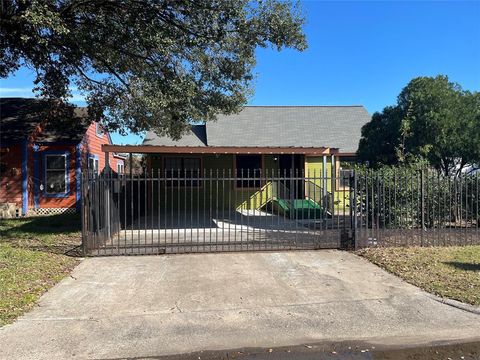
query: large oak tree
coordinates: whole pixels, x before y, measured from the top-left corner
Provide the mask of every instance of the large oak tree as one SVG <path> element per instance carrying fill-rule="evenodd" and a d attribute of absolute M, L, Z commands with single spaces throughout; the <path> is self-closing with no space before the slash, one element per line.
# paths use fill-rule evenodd
<path fill-rule="evenodd" d="M 436 77 L 421 77 L 413 79 L 399 94 L 396 105 L 387 107 L 382 112 L 374 114 L 371 121 L 364 126 L 358 152 L 359 158 L 364 161 L 369 161 L 371 165 L 392 164 L 404 163 L 421 158 L 426 160 L 433 166 L 446 175 L 454 175 L 460 173 L 467 165 L 480 166 L 480 93 L 463 90 L 459 84 L 452 82 L 445 75 Z"/>
<path fill-rule="evenodd" d="M 304 18 L 298 5 L 284 0 L 253 1 L 249 0 L 1 0 L 0 77 L 6 77 L 24 65 L 36 71 L 36 93 L 44 98 L 66 101 L 73 86 L 85 94 L 92 116 L 101 117 L 108 130 L 129 130 L 137 132 L 149 129 L 177 138 L 188 128 L 189 122 L 197 120 L 213 120 L 218 113 L 230 114 L 239 111 L 251 92 L 256 48 L 271 46 L 279 50 L 285 47 L 305 50 L 306 42 L 302 29 Z"/>

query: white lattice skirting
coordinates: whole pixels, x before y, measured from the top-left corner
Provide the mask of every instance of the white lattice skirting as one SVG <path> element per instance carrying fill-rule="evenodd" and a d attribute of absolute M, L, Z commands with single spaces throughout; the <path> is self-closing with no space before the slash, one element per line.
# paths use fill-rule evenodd
<path fill-rule="evenodd" d="M 74 208 L 40 208 L 38 209 L 30 209 L 28 212 L 27 216 L 51 215 L 58 214 L 63 214 L 67 213 L 71 214 L 76 213 L 76 209 Z"/>

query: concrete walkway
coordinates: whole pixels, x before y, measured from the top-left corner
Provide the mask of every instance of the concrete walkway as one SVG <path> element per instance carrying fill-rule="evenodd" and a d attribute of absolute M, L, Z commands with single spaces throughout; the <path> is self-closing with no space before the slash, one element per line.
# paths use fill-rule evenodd
<path fill-rule="evenodd" d="M 216 350 L 249 347 L 273 347 L 353 339 L 377 344 L 420 344 L 446 340 L 471 339 L 480 336 L 480 315 L 440 303 L 433 297 L 349 253 L 331 250 L 272 253 L 241 253 L 97 258 L 86 259 L 65 279 L 44 296 L 37 307 L 14 323 L 0 329 L 0 355 L 2 359 L 118 358 L 158 356 L 204 350 Z"/>

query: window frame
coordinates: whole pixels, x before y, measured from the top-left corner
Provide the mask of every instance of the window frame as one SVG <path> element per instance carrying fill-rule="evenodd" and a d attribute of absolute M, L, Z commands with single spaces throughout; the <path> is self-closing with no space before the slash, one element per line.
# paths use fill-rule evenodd
<path fill-rule="evenodd" d="M 165 179 L 171 179 L 169 180 L 165 180 L 165 186 L 168 188 L 194 188 L 196 189 L 203 188 L 203 181 L 199 179 L 203 177 L 204 172 L 203 165 L 203 157 L 200 156 L 170 155 L 168 156 L 163 156 L 161 161 L 162 167 L 162 172 Z M 199 173 L 199 178 L 193 178 L 193 185 L 191 180 L 175 180 L 179 178 L 178 177 L 170 176 L 166 172 L 173 169 L 167 169 L 166 162 L 169 158 L 181 159 L 182 164 L 182 168 L 179 170 L 183 171 L 185 170 L 184 165 L 184 161 L 186 158 L 193 159 L 198 159 L 200 164 Z M 185 177 L 183 176 L 179 177 L 181 178 Z M 196 180 L 197 184 L 194 184 Z M 178 170 L 177 168 L 173 170 Z"/>
<path fill-rule="evenodd" d="M 123 161 L 121 160 L 117 160 L 117 174 L 120 175 L 124 175 L 125 173 L 125 165 Z M 121 167 L 121 172 L 119 168 Z"/>
<path fill-rule="evenodd" d="M 43 181 L 44 187 L 42 192 L 44 197 L 55 198 L 65 198 L 70 196 L 70 152 L 66 150 L 64 151 L 44 151 L 42 155 L 43 159 Z M 65 160 L 65 192 L 59 192 L 51 193 L 47 191 L 47 156 L 63 156 Z"/>
<path fill-rule="evenodd" d="M 234 171 L 234 175 L 236 179 L 234 182 L 234 186 L 235 190 L 240 190 L 238 191 L 247 190 L 258 190 L 262 188 L 264 186 L 262 176 L 264 168 L 264 154 L 235 154 L 233 158 L 234 164 L 233 163 Z M 238 185 L 242 180 L 240 175 L 238 174 L 237 169 L 237 157 L 240 156 L 259 156 L 260 158 L 260 168 L 261 172 L 259 180 L 259 185 L 257 186 L 238 186 Z M 244 176 L 246 175 L 245 173 Z"/>
<path fill-rule="evenodd" d="M 101 129 L 101 125 L 97 122 L 95 124 L 95 133 L 98 138 L 103 138 L 104 135 L 104 131 Z"/>
<path fill-rule="evenodd" d="M 94 169 L 95 167 L 95 163 L 97 164 L 97 168 L 95 174 L 98 175 L 100 174 L 99 159 L 98 155 L 94 154 L 88 154 L 87 163 L 87 171 L 90 171 L 90 159 L 93 159 L 94 163 Z"/>

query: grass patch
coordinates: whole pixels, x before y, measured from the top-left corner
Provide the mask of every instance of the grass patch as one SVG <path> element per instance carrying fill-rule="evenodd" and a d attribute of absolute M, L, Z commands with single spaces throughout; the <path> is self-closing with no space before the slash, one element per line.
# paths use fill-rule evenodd
<path fill-rule="evenodd" d="M 0 244 L 6 243 L 12 246 L 27 249 L 45 251 L 61 254 L 71 250 L 80 244 L 81 232 L 81 220 L 79 214 L 61 214 L 56 215 L 26 218 L 4 219 L 0 219 Z"/>
<path fill-rule="evenodd" d="M 0 219 L 0 326 L 13 321 L 17 317 L 32 307 L 41 295 L 70 272 L 78 262 L 76 250 L 80 244 L 80 219 L 78 215 L 68 214 L 50 216 L 14 219 Z"/>
<path fill-rule="evenodd" d="M 465 246 L 463 247 L 438 247 L 372 248 L 360 250 L 357 253 L 375 264 L 396 275 L 408 282 L 438 296 L 449 298 L 474 305 L 480 305 L 480 246 Z"/>

